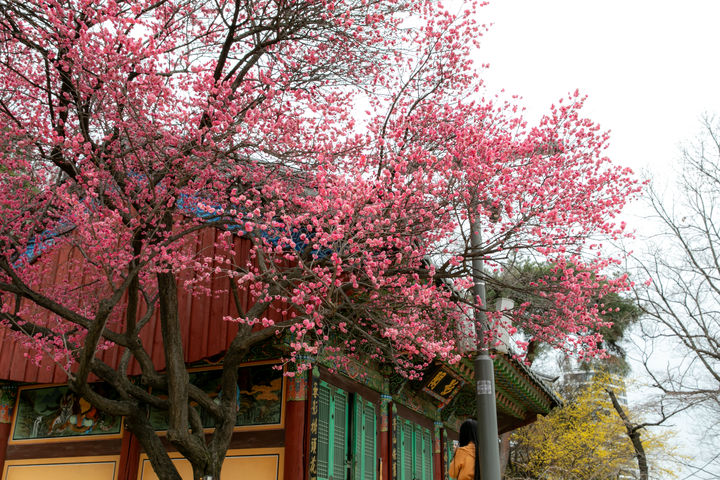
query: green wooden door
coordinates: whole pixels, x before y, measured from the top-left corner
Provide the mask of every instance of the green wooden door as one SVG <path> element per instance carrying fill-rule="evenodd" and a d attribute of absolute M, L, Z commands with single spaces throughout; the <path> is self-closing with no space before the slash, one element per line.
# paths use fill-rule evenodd
<path fill-rule="evenodd" d="M 377 418 L 376 405 L 355 394 L 349 394 L 343 390 L 321 381 L 319 385 L 318 398 L 318 424 L 317 475 L 319 480 L 377 480 Z"/>
<path fill-rule="evenodd" d="M 399 480 L 433 480 L 432 437 L 430 430 L 406 419 L 398 419 L 398 451 L 399 461 L 398 476 Z"/>
<path fill-rule="evenodd" d="M 349 418 L 348 399 L 348 393 L 324 382 L 320 382 L 318 398 L 319 403 L 318 416 L 318 454 L 317 465 L 318 479 L 325 480 L 347 480 L 347 436 Z"/>
<path fill-rule="evenodd" d="M 357 395 L 355 397 L 355 406 L 353 422 L 354 439 L 353 454 L 353 480 L 375 480 L 377 476 L 377 419 L 376 408 L 374 404 Z"/>

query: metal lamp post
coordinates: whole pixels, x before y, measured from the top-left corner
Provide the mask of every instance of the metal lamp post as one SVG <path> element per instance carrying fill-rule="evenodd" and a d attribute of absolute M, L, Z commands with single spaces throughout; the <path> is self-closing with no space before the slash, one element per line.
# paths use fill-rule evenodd
<path fill-rule="evenodd" d="M 471 241 L 473 280 L 473 292 L 475 301 L 474 318 L 476 326 L 477 354 L 474 364 L 475 368 L 476 392 L 476 409 L 478 428 L 478 442 L 479 462 L 481 473 L 481 480 L 500 480 L 500 468 L 495 393 L 494 371 L 493 362 L 489 354 L 489 348 L 485 341 L 486 333 L 489 329 L 488 321 L 484 309 L 486 305 L 486 297 L 485 284 L 481 277 L 483 272 L 483 262 L 479 255 L 481 248 L 481 237 L 479 216 L 476 211 L 471 213 Z M 478 303 L 478 298 L 482 305 L 482 309 Z"/>

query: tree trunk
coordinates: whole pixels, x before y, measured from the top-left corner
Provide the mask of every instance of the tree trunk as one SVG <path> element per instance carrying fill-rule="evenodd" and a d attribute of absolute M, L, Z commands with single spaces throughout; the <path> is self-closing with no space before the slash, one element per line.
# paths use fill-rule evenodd
<path fill-rule="evenodd" d="M 168 454 L 165 446 L 154 430 L 144 418 L 138 420 L 127 416 L 127 427 L 137 438 L 146 453 L 155 473 L 159 480 L 183 480 Z M 229 443 L 218 446 L 224 452 L 220 455 L 209 454 L 204 458 L 208 461 L 201 462 L 196 458 L 191 464 L 193 471 L 193 479 L 198 480 L 209 477 L 215 480 L 219 480 L 222 466 Z"/>
<path fill-rule="evenodd" d="M 210 460 L 212 456 L 209 451 L 199 416 L 189 404 L 189 376 L 185 363 L 182 334 L 178 311 L 177 280 L 172 272 L 159 272 L 157 277 L 161 330 L 166 363 L 167 393 L 169 401 L 167 439 L 193 466 L 194 475 L 202 474 L 198 478 L 208 474 L 208 466 L 216 462 Z M 209 468 L 213 473 L 215 468 Z"/>
<path fill-rule="evenodd" d="M 145 451 L 156 475 L 159 480 L 182 480 L 175 466 L 170 458 L 164 445 L 146 419 L 138 419 L 133 416 L 126 417 L 127 428 L 135 435 Z"/>
<path fill-rule="evenodd" d="M 629 434 L 631 440 L 636 453 L 640 475 L 640 480 L 648 480 L 649 474 L 647 460 L 643 445 L 640 436 L 639 431 L 635 430 L 632 434 Z"/>
<path fill-rule="evenodd" d="M 511 432 L 507 432 L 500 435 L 500 468 L 501 478 L 504 478 L 505 473 L 508 463 L 510 456 L 510 442 Z"/>
<path fill-rule="evenodd" d="M 193 480 L 202 480 L 208 478 L 215 480 L 220 480 L 220 474 L 222 463 L 219 464 L 211 462 L 201 467 L 193 464 Z"/>
<path fill-rule="evenodd" d="M 649 480 L 649 474 L 646 454 L 641 440 L 639 431 L 642 426 L 637 425 L 633 425 L 619 401 L 614 393 L 611 389 L 606 389 L 614 408 L 622 420 L 626 428 L 626 432 L 632 443 L 635 453 L 637 459 L 640 477 L 638 478 L 641 480 Z"/>

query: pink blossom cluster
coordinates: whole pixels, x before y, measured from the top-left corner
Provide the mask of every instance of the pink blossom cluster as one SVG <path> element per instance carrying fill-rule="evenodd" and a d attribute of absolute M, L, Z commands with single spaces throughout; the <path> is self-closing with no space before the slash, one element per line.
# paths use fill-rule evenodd
<path fill-rule="evenodd" d="M 498 272 L 508 256 L 523 256 L 553 265 L 552 309 L 545 315 L 524 314 L 520 304 L 513 318 L 536 337 L 579 355 L 596 355 L 603 306 L 592 303 L 599 291 L 614 292 L 628 288 L 628 279 L 605 277 L 618 263 L 600 248 L 598 238 L 618 238 L 627 234 L 614 220 L 624 204 L 640 190 L 630 171 L 613 165 L 605 155 L 609 135 L 581 114 L 584 98 L 576 92 L 557 104 L 535 125 L 528 125 L 518 105 L 488 95 L 470 55 L 485 27 L 475 24 L 476 3 L 456 15 L 435 0 L 305 0 L 238 2 L 192 1 L 30 0 L 6 12 L 0 23 L 0 287 L 4 325 L 18 333 L 37 362 L 44 354 L 71 370 L 89 348 L 94 355 L 155 325 L 151 318 L 184 311 L 164 279 L 191 295 L 233 300 L 233 309 L 220 314 L 250 340 L 269 330 L 287 344 L 287 360 L 302 370 L 313 356 L 388 363 L 412 379 L 434 359 L 455 362 L 458 325 L 474 306 L 465 293 L 472 284 L 470 258 L 480 256 Z M 53 253 L 22 261 L 28 244 L 69 224 L 75 228 L 54 238 Z M 483 247 L 480 252 L 469 249 L 470 220 L 477 218 L 482 226 Z M 201 238 L 213 236 L 211 249 Z"/>

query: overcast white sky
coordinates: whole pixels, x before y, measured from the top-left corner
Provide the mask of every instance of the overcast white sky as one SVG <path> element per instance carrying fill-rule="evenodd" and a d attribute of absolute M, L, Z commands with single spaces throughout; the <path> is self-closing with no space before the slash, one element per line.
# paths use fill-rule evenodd
<path fill-rule="evenodd" d="M 484 40 L 477 59 L 491 65 L 485 76 L 488 88 L 522 95 L 531 115 L 537 115 L 557 99 L 578 88 L 588 96 L 587 113 L 612 133 L 611 157 L 618 162 L 636 168 L 667 166 L 676 158 L 678 142 L 698 132 L 697 118 L 704 111 L 720 111 L 720 0 L 609 0 L 599 1 L 577 0 L 494 0 L 480 11 L 481 22 L 494 23 Z M 667 170 L 657 170 L 658 176 Z"/>
<path fill-rule="evenodd" d="M 489 90 L 521 95 L 531 119 L 543 113 L 549 105 L 576 89 L 589 96 L 586 106 L 586 114 L 611 132 L 611 146 L 608 154 L 615 162 L 631 167 L 639 174 L 648 173 L 660 181 L 669 180 L 680 142 L 690 139 L 699 131 L 698 117 L 705 112 L 720 114 L 720 0 L 602 0 L 491 0 L 490 5 L 480 9 L 480 22 L 494 24 L 483 39 L 477 60 L 491 65 L 484 75 Z M 699 462 L 707 448 L 698 449 L 694 439 L 684 434 L 685 452 Z M 716 474 L 701 474 L 694 478 L 720 478 L 720 459 L 715 459 Z M 681 479 L 692 472 L 684 469 Z"/>

